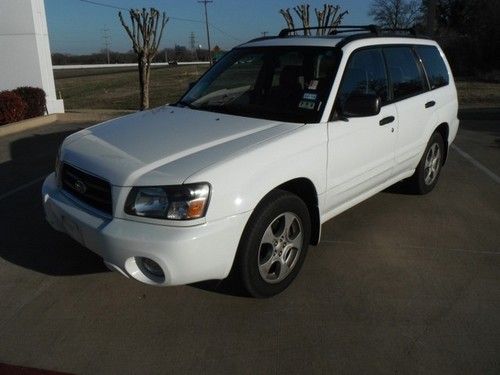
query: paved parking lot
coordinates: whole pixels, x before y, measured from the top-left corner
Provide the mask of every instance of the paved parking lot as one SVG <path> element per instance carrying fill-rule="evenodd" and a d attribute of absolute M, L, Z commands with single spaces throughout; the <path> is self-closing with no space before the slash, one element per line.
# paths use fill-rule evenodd
<path fill-rule="evenodd" d="M 300 275 L 286 292 L 272 299 L 258 300 L 241 297 L 229 283 L 204 283 L 200 285 L 166 288 L 147 287 L 106 270 L 99 258 L 62 234 L 56 233 L 44 222 L 40 196 L 41 178 L 52 170 L 57 146 L 63 138 L 84 125 L 59 123 L 0 139 L 0 341 L 0 363 L 74 373 L 98 374 L 119 373 L 377 373 L 500 373 L 500 166 L 500 110 L 466 111 L 456 144 L 458 148 L 452 150 L 436 190 L 428 196 L 412 196 L 399 189 L 388 189 L 324 225 L 322 245 L 312 248 Z"/>

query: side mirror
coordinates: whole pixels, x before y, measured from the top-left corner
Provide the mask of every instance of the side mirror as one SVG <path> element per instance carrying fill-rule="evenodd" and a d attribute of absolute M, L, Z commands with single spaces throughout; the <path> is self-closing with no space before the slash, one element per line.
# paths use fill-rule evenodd
<path fill-rule="evenodd" d="M 380 113 L 381 105 L 381 100 L 379 96 L 372 94 L 351 94 L 347 99 L 342 109 L 342 115 L 346 117 L 365 117 L 372 116 L 376 115 Z"/>

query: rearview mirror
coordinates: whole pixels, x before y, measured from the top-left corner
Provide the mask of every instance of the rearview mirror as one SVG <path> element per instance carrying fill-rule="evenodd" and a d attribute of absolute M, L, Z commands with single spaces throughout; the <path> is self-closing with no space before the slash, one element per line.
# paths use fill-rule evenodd
<path fill-rule="evenodd" d="M 372 94 L 351 94 L 347 99 L 342 109 L 342 115 L 346 117 L 362 117 L 373 116 L 379 114 L 381 107 L 381 100 L 379 96 Z"/>

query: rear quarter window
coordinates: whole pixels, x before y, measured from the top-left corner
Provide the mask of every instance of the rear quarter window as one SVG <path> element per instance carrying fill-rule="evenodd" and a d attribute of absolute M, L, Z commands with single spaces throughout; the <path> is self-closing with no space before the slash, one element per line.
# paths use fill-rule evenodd
<path fill-rule="evenodd" d="M 444 86 L 448 85 L 449 81 L 449 77 L 447 69 L 445 64 L 438 49 L 434 46 L 415 46 L 415 49 L 422 61 L 427 74 L 431 89 L 435 89 Z"/>

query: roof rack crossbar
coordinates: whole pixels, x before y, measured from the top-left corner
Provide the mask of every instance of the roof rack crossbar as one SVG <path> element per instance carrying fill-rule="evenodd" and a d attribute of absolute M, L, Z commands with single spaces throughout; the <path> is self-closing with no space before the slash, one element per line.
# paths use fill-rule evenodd
<path fill-rule="evenodd" d="M 379 34 L 378 33 L 380 29 L 375 25 L 339 25 L 334 27 L 330 26 L 309 27 L 299 28 L 295 28 L 291 29 L 287 28 L 281 30 L 278 36 L 283 37 L 289 36 L 290 34 L 298 31 L 330 29 L 329 35 L 334 35 L 340 32 L 346 32 L 353 31 L 351 32 L 362 31 L 367 31 L 375 34 Z"/>

